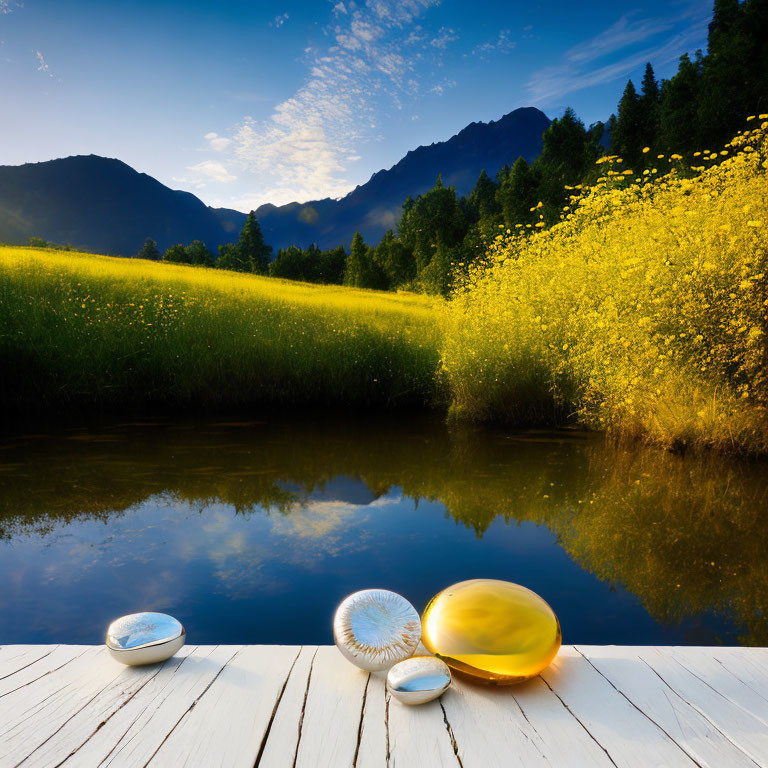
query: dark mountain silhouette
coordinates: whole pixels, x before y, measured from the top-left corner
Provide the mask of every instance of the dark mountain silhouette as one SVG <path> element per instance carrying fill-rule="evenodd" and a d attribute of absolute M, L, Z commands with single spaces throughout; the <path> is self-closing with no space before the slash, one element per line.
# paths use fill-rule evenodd
<path fill-rule="evenodd" d="M 260 206 L 256 212 L 267 241 L 277 248 L 292 245 L 304 247 L 315 241 L 321 248 L 330 248 L 340 244 L 348 246 L 355 231 L 359 229 L 368 243 L 376 243 L 388 228 L 395 229 L 406 197 L 424 193 L 433 187 L 440 173 L 445 186 L 455 186 L 459 195 L 469 194 L 483 168 L 492 178 L 504 164 L 512 164 L 520 155 L 530 162 L 541 152 L 543 133 L 551 121 L 540 110 L 531 107 L 514 110 L 497 121 L 472 123 L 450 139 L 411 151 L 392 168 L 375 173 L 368 182 L 356 188 L 340 200 L 326 199 L 304 203 L 292 203 L 278 207 L 270 204 Z"/>
<path fill-rule="evenodd" d="M 128 256 L 137 252 L 147 237 L 154 238 L 162 252 L 171 245 L 201 239 L 214 249 L 219 244 L 236 239 L 245 219 L 245 214 L 224 209 L 216 210 L 207 206 L 191 193 L 171 190 L 150 176 L 136 171 L 122 161 L 89 155 L 14 166 L 0 166 L 0 241 L 19 244 L 28 242 L 30 235 L 57 243 L 68 244 L 94 252 Z"/>
<path fill-rule="evenodd" d="M 215 252 L 217 245 L 235 240 L 246 216 L 235 210 L 210 208 L 191 193 L 171 190 L 150 176 L 138 172 L 119 160 L 90 155 L 15 166 L 0 166 L 0 241 L 21 244 L 33 236 L 95 252 L 128 256 L 137 252 L 147 237 L 155 239 L 161 251 L 173 244 L 202 240 Z M 469 193 L 483 168 L 492 176 L 504 165 L 523 155 L 530 163 L 541 151 L 542 134 L 551 121 L 536 108 L 520 108 L 490 123 L 472 123 L 447 141 L 412 150 L 392 168 L 378 172 L 339 201 L 330 199 L 279 206 L 263 205 L 256 211 L 267 242 L 277 248 L 293 245 L 304 247 L 314 242 L 326 249 L 343 243 L 347 248 L 355 231 L 359 229 L 369 243 L 376 243 L 387 229 L 396 227 L 404 199 L 430 190 L 441 173 L 444 185 L 454 185 L 461 196 Z"/>

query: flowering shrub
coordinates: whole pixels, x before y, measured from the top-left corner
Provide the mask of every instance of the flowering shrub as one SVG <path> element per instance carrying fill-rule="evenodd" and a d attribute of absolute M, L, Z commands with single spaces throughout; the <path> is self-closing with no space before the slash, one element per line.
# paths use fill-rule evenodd
<path fill-rule="evenodd" d="M 574 188 L 570 204 L 552 228 L 524 227 L 497 237 L 485 260 L 474 267 L 445 309 L 448 320 L 441 367 L 451 390 L 455 414 L 475 419 L 504 419 L 519 423 L 574 421 L 620 434 L 645 437 L 671 447 L 692 443 L 731 449 L 767 451 L 768 361 L 768 242 L 767 115 L 761 115 L 721 151 L 699 151 L 686 161 L 681 155 L 657 156 L 654 167 L 637 174 L 617 157 L 601 158 L 601 178 L 588 190 Z"/>

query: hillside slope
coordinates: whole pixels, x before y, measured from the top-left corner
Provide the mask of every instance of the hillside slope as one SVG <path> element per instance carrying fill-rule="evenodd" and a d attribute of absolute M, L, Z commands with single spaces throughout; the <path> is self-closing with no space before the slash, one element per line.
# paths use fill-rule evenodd
<path fill-rule="evenodd" d="M 200 239 L 215 249 L 217 245 L 235 239 L 246 217 L 238 211 L 214 210 L 190 193 L 170 189 L 152 177 L 138 172 L 120 160 L 88 155 L 14 166 L 0 166 L 0 241 L 21 245 L 33 236 L 99 253 L 128 256 L 137 252 L 147 237 L 155 239 L 162 250 L 176 243 Z"/>

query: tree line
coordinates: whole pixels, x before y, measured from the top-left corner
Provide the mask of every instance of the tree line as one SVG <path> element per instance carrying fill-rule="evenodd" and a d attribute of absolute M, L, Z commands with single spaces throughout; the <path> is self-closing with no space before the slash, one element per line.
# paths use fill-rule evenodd
<path fill-rule="evenodd" d="M 682 55 L 675 76 L 659 82 L 649 61 L 639 88 L 629 79 L 614 115 L 587 128 L 570 107 L 550 124 L 543 135 L 542 153 L 530 165 L 521 157 L 501 169 L 492 179 L 483 169 L 470 195 L 461 197 L 439 177 L 432 190 L 405 200 L 396 232 L 389 229 L 377 245 L 367 245 L 359 231 L 354 235 L 348 254 L 343 246 L 323 252 L 314 243 L 304 250 L 293 246 L 279 250 L 271 260 L 272 247 L 266 245 L 253 211 L 249 214 L 237 243 L 220 246 L 217 260 L 201 242 L 173 246 L 161 257 L 166 261 L 204 265 L 319 283 L 333 283 L 383 290 L 412 289 L 434 294 L 447 294 L 456 268 L 464 267 L 483 254 L 501 229 L 546 227 L 558 221 L 574 187 L 591 185 L 600 173 L 595 162 L 607 151 L 620 157 L 637 174 L 657 161 L 659 153 L 683 154 L 721 146 L 736 134 L 747 115 L 768 110 L 768 0 L 715 0 L 706 54 Z M 161 258 L 154 243 L 148 240 L 139 256 Z"/>

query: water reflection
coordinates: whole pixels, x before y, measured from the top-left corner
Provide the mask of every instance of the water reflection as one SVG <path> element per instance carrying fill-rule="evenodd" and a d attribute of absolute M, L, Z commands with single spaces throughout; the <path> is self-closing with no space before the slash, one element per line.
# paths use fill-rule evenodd
<path fill-rule="evenodd" d="M 111 617 L 137 610 L 165 610 L 184 620 L 192 642 L 330 642 L 330 617 L 337 602 L 347 593 L 366 586 L 382 586 L 404 593 L 421 610 L 431 595 L 453 581 L 479 576 L 516 580 L 540 592 L 561 616 L 565 642 L 624 643 L 722 643 L 768 644 L 768 479 L 765 466 L 609 447 L 599 438 L 576 434 L 516 434 L 469 429 L 450 430 L 435 421 L 342 421 L 336 418 L 323 423 L 276 421 L 181 424 L 138 423 L 5 438 L 0 446 L 0 642 L 96 642 Z"/>

